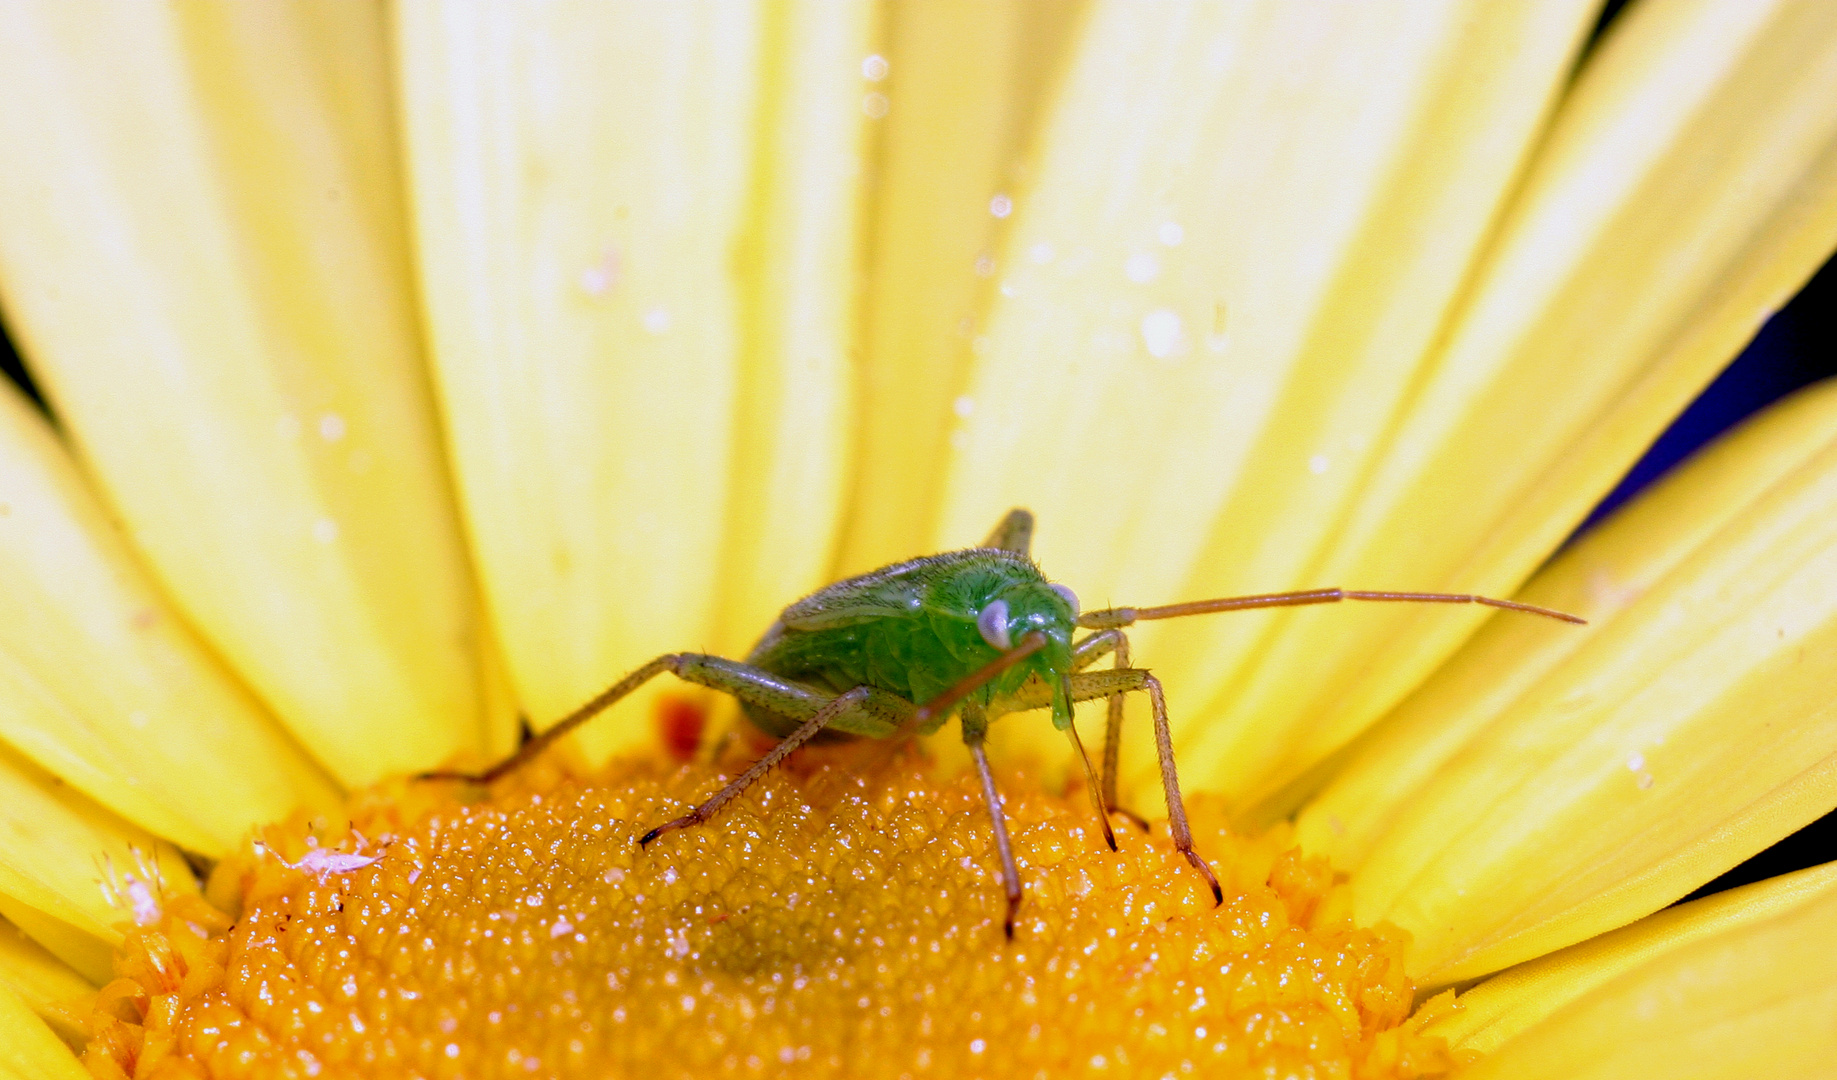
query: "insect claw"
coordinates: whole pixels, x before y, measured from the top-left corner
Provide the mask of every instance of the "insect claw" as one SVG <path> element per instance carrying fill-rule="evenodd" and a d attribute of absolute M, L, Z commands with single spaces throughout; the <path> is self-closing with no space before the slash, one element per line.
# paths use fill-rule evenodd
<path fill-rule="evenodd" d="M 1222 905 L 1222 890 L 1214 873 L 1202 857 L 1195 851 L 1189 848 L 1183 851 L 1189 861 L 1201 874 L 1206 880 L 1209 885 L 1215 900 L 1215 906 Z"/>
<path fill-rule="evenodd" d="M 646 847 L 649 843 L 656 839 L 667 830 L 668 825 L 656 827 L 650 830 L 638 839 L 637 843 L 642 848 Z"/>

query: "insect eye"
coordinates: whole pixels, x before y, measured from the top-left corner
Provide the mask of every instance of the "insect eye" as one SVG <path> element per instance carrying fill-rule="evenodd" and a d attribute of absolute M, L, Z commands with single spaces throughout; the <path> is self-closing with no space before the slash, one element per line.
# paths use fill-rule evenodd
<path fill-rule="evenodd" d="M 1081 605 L 1075 593 L 1067 586 L 1060 584 L 1053 584 L 1049 587 L 1068 603 L 1075 619 L 1081 612 Z"/>
<path fill-rule="evenodd" d="M 979 614 L 977 620 L 977 628 L 984 640 L 992 646 L 1006 652 L 1013 647 L 1008 628 L 1009 608 L 1004 600 L 995 600 L 987 605 Z"/>

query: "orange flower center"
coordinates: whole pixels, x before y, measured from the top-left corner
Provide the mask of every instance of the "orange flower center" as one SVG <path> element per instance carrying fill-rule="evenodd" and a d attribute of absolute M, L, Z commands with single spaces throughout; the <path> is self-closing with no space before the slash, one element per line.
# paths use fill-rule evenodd
<path fill-rule="evenodd" d="M 231 916 L 199 901 L 174 901 L 159 925 L 131 932 L 116 961 L 122 977 L 103 991 L 86 1060 L 97 1076 L 772 1076 L 1432 1076 L 1450 1068 L 1446 1050 L 1407 1020 L 1414 990 L 1402 972 L 1402 934 L 1351 926 L 1345 894 L 1324 864 L 1288 848 L 1281 833 L 1254 838 L 1229 833 L 1217 806 L 1194 800 L 1194 833 L 1227 890 L 1219 908 L 1164 835 L 1122 826 L 1115 854 L 1103 846 L 1082 793 L 1047 794 L 1022 773 L 1001 776 L 1027 895 L 1012 944 L 1000 932 L 1004 905 L 986 811 L 973 778 L 932 781 L 913 755 L 843 745 L 810 749 L 713 821 L 638 849 L 633 838 L 711 792 L 720 782 L 710 767 L 626 761 L 596 775 L 540 762 L 487 795 L 450 784 L 389 784 L 353 799 L 350 830 L 320 831 L 310 848 L 308 822 L 264 830 L 263 844 L 217 868 L 207 894 Z"/>

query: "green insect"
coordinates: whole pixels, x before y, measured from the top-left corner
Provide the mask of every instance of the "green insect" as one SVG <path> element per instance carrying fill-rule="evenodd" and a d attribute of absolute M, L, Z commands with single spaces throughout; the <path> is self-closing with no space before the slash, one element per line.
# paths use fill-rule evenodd
<path fill-rule="evenodd" d="M 1125 628 L 1139 622 L 1230 610 L 1356 601 L 1475 603 L 1583 623 L 1573 615 L 1524 604 L 1468 594 L 1362 591 L 1333 588 L 1215 599 L 1146 608 L 1123 607 L 1083 612 L 1072 590 L 1049 581 L 1028 555 L 1034 521 L 1028 510 L 1014 509 L 979 547 L 913 559 L 832 584 L 787 607 L 742 663 L 706 654 L 671 653 L 645 664 L 482 773 L 429 772 L 424 778 L 489 782 L 530 760 L 559 738 L 665 671 L 738 698 L 749 721 L 781 740 L 770 752 L 693 810 L 642 835 L 642 847 L 670 831 L 704 823 L 802 744 L 824 730 L 884 739 L 931 733 L 956 714 L 989 808 L 1007 899 L 1005 932 L 1010 939 L 1023 890 L 984 746 L 989 723 L 1006 714 L 1050 707 L 1054 726 L 1067 733 L 1085 770 L 1099 823 L 1112 851 L 1117 847 L 1108 816 L 1117 811 L 1116 779 L 1124 696 L 1144 692 L 1150 703 L 1172 841 L 1222 903 L 1222 892 L 1212 869 L 1194 849 L 1177 778 L 1163 685 L 1147 670 L 1133 666 Z M 1072 723 L 1075 702 L 1109 700 L 1103 771 L 1100 780 Z M 1091 670 L 1105 656 L 1114 666 Z"/>

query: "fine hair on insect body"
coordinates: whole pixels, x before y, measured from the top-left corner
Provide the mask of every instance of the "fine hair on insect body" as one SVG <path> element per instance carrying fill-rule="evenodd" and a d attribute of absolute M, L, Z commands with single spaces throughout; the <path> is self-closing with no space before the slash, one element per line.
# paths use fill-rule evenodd
<path fill-rule="evenodd" d="M 1007 903 L 1004 932 L 1011 940 L 1023 890 L 985 746 L 988 724 L 1008 713 L 1050 708 L 1054 726 L 1067 733 L 1084 770 L 1099 824 L 1111 851 L 1118 849 L 1108 816 L 1119 811 L 1115 792 L 1125 696 L 1142 692 L 1149 700 L 1171 839 L 1220 903 L 1224 896 L 1213 870 L 1194 848 L 1177 775 L 1163 686 L 1148 670 L 1134 666 L 1126 628 L 1140 622 L 1227 611 L 1353 601 L 1476 604 L 1581 624 L 1585 620 L 1559 611 L 1480 595 L 1325 588 L 1204 600 L 1150 607 L 1116 607 L 1083 612 L 1072 590 L 1049 581 L 1030 557 L 1033 516 L 1017 507 L 977 547 L 912 559 L 832 584 L 787 607 L 742 662 L 700 653 L 666 653 L 641 666 L 483 772 L 430 771 L 421 777 L 487 783 L 530 761 L 557 740 L 665 671 L 737 698 L 748 721 L 780 740 L 769 752 L 687 814 L 653 828 L 636 840 L 642 848 L 668 832 L 704 823 L 799 747 L 823 731 L 891 740 L 932 733 L 955 715 L 980 780 L 1001 865 Z M 1101 775 L 1086 753 L 1073 722 L 1074 703 L 1106 698 L 1108 713 Z"/>

